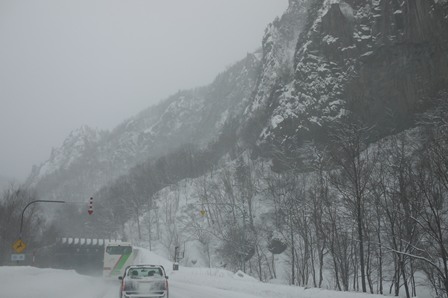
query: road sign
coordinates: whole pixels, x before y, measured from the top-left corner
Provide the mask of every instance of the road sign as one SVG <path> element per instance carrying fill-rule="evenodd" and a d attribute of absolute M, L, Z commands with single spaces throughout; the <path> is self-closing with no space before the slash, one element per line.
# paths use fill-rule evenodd
<path fill-rule="evenodd" d="M 26 244 L 20 239 L 16 240 L 12 246 L 12 248 L 13 248 L 15 252 L 20 253 L 21 253 L 25 250 L 26 246 Z"/>
<path fill-rule="evenodd" d="M 24 261 L 25 259 L 25 254 L 11 254 L 11 261 Z"/>
<path fill-rule="evenodd" d="M 205 210 L 200 210 L 200 214 L 203 216 L 205 216 L 206 212 Z"/>

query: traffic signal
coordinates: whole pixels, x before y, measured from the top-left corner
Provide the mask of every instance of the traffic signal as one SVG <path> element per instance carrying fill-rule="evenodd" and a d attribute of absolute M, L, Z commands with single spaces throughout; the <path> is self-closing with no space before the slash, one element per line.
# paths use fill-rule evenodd
<path fill-rule="evenodd" d="M 91 215 L 93 214 L 93 197 L 90 197 L 89 203 L 88 214 Z"/>

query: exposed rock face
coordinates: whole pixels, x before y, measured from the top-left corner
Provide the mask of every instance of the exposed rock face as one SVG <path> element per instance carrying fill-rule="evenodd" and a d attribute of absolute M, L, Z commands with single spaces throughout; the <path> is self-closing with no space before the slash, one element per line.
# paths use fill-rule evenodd
<path fill-rule="evenodd" d="M 430 1 L 412 0 L 410 1 L 381 1 L 371 10 L 370 14 L 360 14 L 358 28 L 369 28 L 371 33 L 364 47 L 355 54 L 359 61 L 354 69 L 357 73 L 355 77 L 348 85 L 345 93 L 349 104 L 353 104 L 354 113 L 360 113 L 370 124 L 387 123 L 399 120 L 402 126 L 412 120 L 414 114 L 430 104 L 430 99 L 435 97 L 448 83 L 448 45 L 447 24 L 443 17 L 435 12 L 436 4 Z M 394 119 L 390 119 L 391 113 Z"/>
<path fill-rule="evenodd" d="M 248 110 L 248 114 L 256 112 L 259 109 L 265 109 L 267 105 L 271 104 L 270 102 L 272 94 L 288 79 L 293 70 L 293 59 L 296 45 L 299 34 L 302 30 L 306 17 L 306 8 L 303 0 L 291 0 L 289 8 L 281 18 L 276 20 L 266 28 L 265 34 L 263 40 L 263 53 L 261 69 L 250 110 Z"/>
<path fill-rule="evenodd" d="M 322 137 L 333 121 L 349 114 L 353 115 L 370 125 L 376 125 L 382 129 L 385 134 L 393 129 L 400 129 L 410 125 L 415 114 L 429 106 L 438 93 L 448 87 L 448 39 L 447 6 L 446 2 L 426 0 L 348 0 L 346 1 L 324 1 L 319 8 L 316 3 L 308 5 L 308 17 L 314 12 L 316 16 L 302 34 L 297 44 L 294 73 L 289 84 L 285 84 L 283 88 L 276 98 L 278 104 L 274 109 L 261 136 L 261 142 L 295 146 L 300 145 L 303 140 Z"/>

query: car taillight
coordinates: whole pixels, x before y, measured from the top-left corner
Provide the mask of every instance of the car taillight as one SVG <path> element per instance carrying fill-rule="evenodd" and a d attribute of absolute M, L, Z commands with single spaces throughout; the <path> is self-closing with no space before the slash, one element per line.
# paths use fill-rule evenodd
<path fill-rule="evenodd" d="M 121 290 L 124 291 L 125 291 L 125 281 L 123 278 L 122 283 L 122 285 Z"/>
<path fill-rule="evenodd" d="M 168 282 L 169 281 L 165 280 L 165 290 L 168 290 Z"/>

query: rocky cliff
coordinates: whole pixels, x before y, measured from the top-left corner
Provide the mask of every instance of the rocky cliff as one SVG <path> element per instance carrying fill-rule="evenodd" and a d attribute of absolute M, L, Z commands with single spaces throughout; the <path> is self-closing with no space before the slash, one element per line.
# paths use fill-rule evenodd
<path fill-rule="evenodd" d="M 324 138 L 327 130 L 338 119 L 349 116 L 378 127 L 385 134 L 411 126 L 415 115 L 427 108 L 443 89 L 448 87 L 448 38 L 447 1 L 408 0 L 346 1 L 311 1 L 307 7 L 307 22 L 297 41 L 292 74 L 277 90 L 271 102 L 275 103 L 262 131 L 258 142 L 291 146 L 300 145 L 304 140 Z"/>

